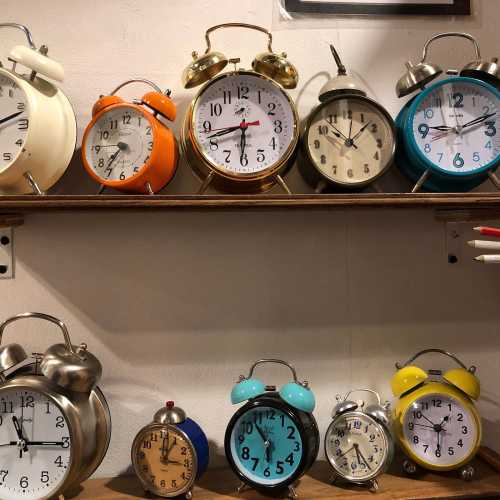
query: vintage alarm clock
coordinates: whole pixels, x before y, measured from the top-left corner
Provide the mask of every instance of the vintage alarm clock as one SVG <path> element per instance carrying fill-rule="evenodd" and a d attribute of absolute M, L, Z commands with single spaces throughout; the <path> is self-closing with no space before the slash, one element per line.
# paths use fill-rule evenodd
<path fill-rule="evenodd" d="M 377 477 L 386 471 L 394 458 L 394 442 L 391 431 L 390 416 L 388 412 L 389 404 L 382 405 L 379 394 L 371 389 L 358 389 L 349 392 L 344 398 L 337 396 L 338 402 L 333 411 L 333 419 L 328 428 L 325 437 L 325 454 L 335 473 L 335 480 L 339 478 L 358 485 L 367 485 L 373 492 L 378 490 Z M 377 400 L 376 404 L 366 405 L 364 400 L 355 400 L 348 399 L 350 395 L 358 392 L 364 392 L 374 395 Z"/>
<path fill-rule="evenodd" d="M 82 144 L 83 165 L 90 176 L 104 188 L 109 187 L 125 192 L 149 194 L 154 194 L 163 188 L 174 176 L 178 160 L 178 150 L 176 141 L 173 133 L 160 118 L 174 121 L 176 116 L 176 106 L 170 98 L 170 91 L 162 92 L 158 86 L 149 80 L 141 79 L 132 79 L 121 84 L 107 96 L 102 96 L 93 106 L 92 119 L 85 131 Z M 145 94 L 139 101 L 127 102 L 115 94 L 124 87 L 133 83 L 143 83 L 155 89 Z"/>
<path fill-rule="evenodd" d="M 356 189 L 363 188 L 377 179 L 387 171 L 393 163 L 396 143 L 396 131 L 394 123 L 388 111 L 380 104 L 367 96 L 362 84 L 354 77 L 347 74 L 346 69 L 333 45 L 329 45 L 338 68 L 338 75 L 326 83 L 320 91 L 319 99 L 321 103 L 311 113 L 306 122 L 302 137 L 299 167 L 304 178 L 319 194 L 331 185 L 337 188 Z"/>
<path fill-rule="evenodd" d="M 319 448 L 319 434 L 316 422 L 312 413 L 315 406 L 315 398 L 307 382 L 298 381 L 295 369 L 287 362 L 276 359 L 261 359 L 252 365 L 248 377 L 241 375 L 231 394 L 231 403 L 237 404 L 247 401 L 230 420 L 225 435 L 225 453 L 231 467 L 242 482 L 239 491 L 247 486 L 266 494 L 279 494 L 287 490 L 290 498 L 298 498 L 293 485 L 313 464 L 317 456 Z M 289 368 L 293 375 L 293 380 L 285 385 L 277 392 L 275 386 L 267 386 L 258 379 L 252 378 L 256 366 L 267 363 L 281 364 Z"/>
<path fill-rule="evenodd" d="M 201 57 L 193 51 L 193 61 L 183 72 L 183 83 L 186 89 L 204 84 L 192 102 L 186 115 L 182 132 L 182 147 L 193 170 L 203 182 L 198 193 L 204 193 L 211 183 L 217 190 L 235 193 L 254 193 L 268 190 L 278 183 L 286 192 L 291 193 L 281 176 L 292 163 L 299 137 L 298 116 L 295 105 L 285 90 L 297 87 L 298 72 L 286 58 L 286 54 L 275 54 L 272 49 L 272 35 L 265 28 L 243 23 L 227 23 L 211 27 L 206 33 L 207 49 Z M 247 28 L 265 33 L 268 38 L 268 51 L 255 56 L 251 70 L 236 69 L 240 59 L 228 59 L 222 53 L 211 50 L 210 34 L 217 29 L 230 27 Z M 219 74 L 229 62 L 234 64 L 235 70 Z"/>
<path fill-rule="evenodd" d="M 103 394 L 97 386 L 102 374 L 102 366 L 96 357 L 87 350 L 87 345 L 73 346 L 66 325 L 57 318 L 41 313 L 31 312 L 17 315 L 6 320 L 0 326 L 0 498 L 7 500 L 36 500 L 54 498 L 77 486 L 94 472 L 103 460 L 108 448 L 111 432 L 111 421 L 109 409 Z M 39 318 L 57 324 L 63 333 L 64 343 L 53 345 L 43 354 L 33 354 L 30 359 L 22 346 L 16 343 L 1 344 L 5 326 L 25 318 Z"/>
<path fill-rule="evenodd" d="M 207 438 L 203 431 L 197 423 L 186 417 L 186 413 L 180 408 L 175 406 L 173 401 L 168 401 L 165 406 L 156 412 L 152 422 L 141 429 L 135 438 L 132 447 L 132 461 L 134 469 L 146 492 L 165 498 L 182 497 L 191 500 L 195 481 L 201 477 L 207 468 L 209 460 L 209 447 Z"/>
<path fill-rule="evenodd" d="M 453 355 L 440 349 L 428 349 L 418 353 L 402 365 L 396 364 L 397 371 L 391 382 L 393 393 L 398 399 L 393 416 L 396 435 L 402 449 L 409 458 L 404 464 L 404 468 L 407 473 L 415 473 L 417 464 L 424 468 L 436 471 L 458 470 L 462 478 L 468 480 L 474 476 L 474 469 L 469 463 L 475 455 L 480 445 L 482 432 L 481 420 L 474 403 L 480 396 L 480 383 L 475 374 L 476 368 L 472 365 L 469 369 Z M 417 358 L 428 353 L 438 353 L 451 358 L 460 367 L 443 372 L 435 369 L 426 371 L 413 364 Z"/>
<path fill-rule="evenodd" d="M 407 71 L 397 83 L 396 91 L 399 98 L 420 90 L 419 94 L 405 105 L 396 119 L 399 139 L 397 153 L 397 162 L 400 169 L 415 183 L 412 193 L 424 188 L 429 191 L 467 191 L 477 186 L 489 177 L 496 187 L 500 189 L 500 181 L 494 173 L 500 162 L 500 93 L 498 89 L 500 82 L 500 69 L 496 58 L 489 62 L 481 60 L 480 49 L 475 39 L 470 34 L 452 32 L 436 34 L 425 43 L 421 62 L 414 66 L 411 62 L 407 62 Z M 445 37 L 460 37 L 471 41 L 475 49 L 475 60 L 466 65 L 459 73 L 455 70 L 447 70 L 448 77 L 427 86 L 443 72 L 440 67 L 427 61 L 428 50 L 431 43 Z"/>
<path fill-rule="evenodd" d="M 70 102 L 61 90 L 47 79 L 61 82 L 64 77 L 63 67 L 57 62 L 47 56 L 49 50 L 44 44 L 37 50 L 27 26 L 13 23 L 1 23 L 0 28 L 7 27 L 20 29 L 25 33 L 29 46 L 15 46 L 7 57 L 13 64 L 11 70 L 0 65 L 0 108 L 1 112 L 0 125 L 0 194 L 7 195 L 33 193 L 42 194 L 56 183 L 65 172 L 73 155 L 76 144 L 76 119 Z M 27 74 L 22 73 L 27 70 Z"/>

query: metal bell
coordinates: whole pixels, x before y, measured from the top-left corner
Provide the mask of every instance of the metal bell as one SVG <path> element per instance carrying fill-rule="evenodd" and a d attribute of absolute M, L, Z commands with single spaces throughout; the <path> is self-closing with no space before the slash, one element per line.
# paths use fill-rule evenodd
<path fill-rule="evenodd" d="M 374 404 L 366 407 L 365 409 L 365 413 L 373 418 L 378 422 L 388 427 L 390 426 L 390 419 L 387 411 L 384 407 L 379 404 Z"/>
<path fill-rule="evenodd" d="M 185 88 L 192 88 L 201 85 L 217 75 L 219 73 L 226 67 L 229 61 L 227 57 L 220 52 L 210 51 L 208 51 L 200 57 L 197 52 L 192 52 L 193 61 L 184 69 L 182 76 L 182 82 Z"/>
<path fill-rule="evenodd" d="M 265 52 L 258 54 L 252 63 L 252 67 L 256 72 L 268 77 L 280 84 L 284 89 L 293 89 L 297 86 L 299 77 L 298 72 L 294 65 L 286 59 L 287 55 L 286 53 L 278 54 L 271 52 Z"/>
<path fill-rule="evenodd" d="M 16 343 L 12 343 L 1 347 L 0 350 L 0 372 L 4 372 L 25 361 L 28 357 L 23 347 Z"/>
<path fill-rule="evenodd" d="M 313 392 L 308 386 L 306 382 L 301 382 L 296 381 L 285 384 L 279 391 L 280 397 L 291 406 L 307 413 L 312 413 L 315 407 L 315 398 Z"/>
<path fill-rule="evenodd" d="M 239 381 L 233 388 L 231 394 L 231 400 L 232 404 L 238 404 L 242 402 L 256 397 L 265 393 L 266 392 L 266 388 L 265 384 L 261 381 L 257 379 L 251 378 L 246 378 L 243 376 L 241 376 Z"/>
<path fill-rule="evenodd" d="M 350 411 L 355 411 L 358 407 L 358 403 L 354 401 L 346 400 L 342 400 L 335 405 L 332 412 L 332 416 L 335 417 L 335 416 L 343 414 Z"/>
<path fill-rule="evenodd" d="M 87 345 L 82 343 L 79 347 L 66 343 L 53 345 L 46 351 L 40 364 L 40 368 L 43 375 L 57 385 L 66 389 L 76 392 L 89 392 L 96 386 L 102 375 L 102 365 L 94 355 L 87 351 Z"/>
<path fill-rule="evenodd" d="M 416 65 L 409 61 L 405 63 L 407 70 L 403 76 L 398 81 L 396 85 L 396 93 L 398 97 L 404 97 L 423 87 L 443 73 L 443 71 L 439 66 L 429 63 L 421 62 Z"/>
<path fill-rule="evenodd" d="M 352 76 L 347 74 L 346 69 L 341 60 L 339 55 L 334 46 L 330 43 L 330 48 L 338 69 L 337 76 L 329 80 L 321 89 L 319 95 L 319 100 L 323 102 L 327 101 L 336 95 L 341 94 L 357 94 L 366 96 L 367 93 L 363 85 L 359 80 Z"/>
<path fill-rule="evenodd" d="M 167 424 L 180 424 L 186 420 L 186 414 L 182 408 L 176 407 L 174 401 L 167 401 L 165 406 L 156 412 L 153 418 L 154 423 Z"/>
<path fill-rule="evenodd" d="M 498 63 L 498 58 L 494 57 L 491 61 L 486 61 L 476 60 L 468 64 L 461 70 L 460 75 L 462 76 L 474 78 L 484 81 L 498 87 L 500 82 L 500 66 Z"/>

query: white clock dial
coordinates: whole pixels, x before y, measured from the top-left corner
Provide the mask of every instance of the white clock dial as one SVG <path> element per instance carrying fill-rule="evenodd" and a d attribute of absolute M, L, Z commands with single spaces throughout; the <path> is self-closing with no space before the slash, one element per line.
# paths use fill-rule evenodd
<path fill-rule="evenodd" d="M 137 174 L 149 159 L 153 146 L 153 130 L 150 122 L 144 114 L 132 107 L 124 105 L 112 109 L 101 116 L 93 126 L 87 137 L 85 148 L 85 153 L 87 161 L 96 174 L 103 179 L 113 181 L 123 181 Z"/>
<path fill-rule="evenodd" d="M 371 100 L 361 97 L 355 97 L 351 96 L 334 100 L 320 107 L 311 122 L 307 132 L 306 143 L 310 158 L 321 174 L 329 180 L 345 185 L 366 184 L 380 175 L 391 163 L 394 155 L 395 145 L 395 134 L 390 117 Z"/>
<path fill-rule="evenodd" d="M 229 74 L 215 80 L 206 87 L 196 102 L 193 119 L 194 134 L 200 150 L 207 160 L 215 167 L 234 175 L 253 175 L 275 167 L 290 153 L 296 141 L 297 119 L 291 102 L 286 94 L 278 85 L 266 78 L 242 72 L 242 73 Z"/>
<path fill-rule="evenodd" d="M 368 416 L 360 412 L 350 412 L 336 417 L 328 429 L 325 439 L 325 448 L 327 457 L 337 473 L 348 480 L 357 481 L 363 481 L 375 477 L 385 465 L 388 455 L 388 442 L 382 426 Z"/>
<path fill-rule="evenodd" d="M 32 500 L 48 497 L 55 493 L 64 480 L 70 466 L 71 448 L 71 438 L 66 419 L 60 409 L 49 399 L 40 393 L 31 390 L 9 389 L 0 392 L 0 498 L 12 500 Z"/>
<path fill-rule="evenodd" d="M 472 173 L 493 163 L 500 155 L 500 130 L 499 100 L 494 93 L 487 88 L 477 84 L 460 81 L 456 83 L 444 83 L 424 98 L 417 108 L 413 120 L 413 135 L 420 153 L 432 164 L 440 169 L 453 174 Z"/>
<path fill-rule="evenodd" d="M 24 91 L 18 86 L 14 79 L 0 71 L 0 172 L 8 167 L 16 160 L 24 145 L 28 131 L 29 125 L 29 114 L 27 98 Z"/>
<path fill-rule="evenodd" d="M 475 418 L 470 411 L 466 408 L 455 398 L 440 394 L 432 394 L 417 399 L 406 412 L 403 419 L 404 431 L 404 436 L 408 445 L 417 456 L 427 463 L 438 466 L 451 466 L 461 463 L 471 455 L 476 445 L 478 437 L 478 430 Z"/>

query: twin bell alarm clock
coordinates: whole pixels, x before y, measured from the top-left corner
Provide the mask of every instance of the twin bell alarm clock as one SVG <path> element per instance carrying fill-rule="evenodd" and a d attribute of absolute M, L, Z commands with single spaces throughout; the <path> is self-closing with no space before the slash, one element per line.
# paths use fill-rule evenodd
<path fill-rule="evenodd" d="M 64 68 L 56 61 L 48 57 L 48 48 L 44 44 L 37 50 L 30 32 L 26 26 L 13 23 L 1 23 L 0 28 L 15 28 L 24 32 L 28 41 L 28 46 L 21 45 L 13 47 L 7 59 L 13 64 L 10 70 L 0 64 L 0 195 L 11 195 L 33 193 L 41 195 L 55 184 L 65 172 L 74 153 L 77 137 L 75 116 L 70 102 L 61 90 L 48 80 L 60 82 L 64 79 Z"/>
<path fill-rule="evenodd" d="M 203 475 L 208 465 L 209 457 L 209 447 L 207 438 L 200 426 L 194 421 L 187 417 L 184 410 L 175 406 L 174 401 L 168 401 L 165 406 L 156 412 L 152 422 L 141 429 L 135 438 L 132 447 L 132 461 L 134 469 L 145 491 L 164 498 L 182 497 L 188 500 L 192 498 L 195 481 Z"/>
<path fill-rule="evenodd" d="M 205 53 L 200 56 L 193 51 L 193 60 L 183 73 L 183 83 L 186 89 L 203 85 L 189 107 L 182 130 L 182 146 L 191 167 L 202 182 L 199 193 L 203 194 L 210 185 L 218 190 L 233 193 L 255 193 L 269 190 L 278 183 L 285 192 L 290 192 L 282 176 L 291 165 L 299 138 L 298 117 L 295 105 L 285 89 L 295 88 L 298 80 L 297 70 L 286 58 L 286 53 L 278 54 L 272 51 L 272 34 L 260 26 L 241 23 L 226 23 L 209 28 L 205 35 L 207 46 Z M 223 28 L 241 28 L 254 30 L 264 33 L 268 38 L 267 51 L 257 55 L 252 64 L 252 70 L 238 69 L 239 58 L 228 59 L 225 55 L 211 49 L 210 33 Z M 235 65 L 233 70 L 222 72 L 229 63 Z"/>
<path fill-rule="evenodd" d="M 404 468 L 407 473 L 415 473 L 417 464 L 426 469 L 440 472 L 458 470 L 462 478 L 468 480 L 474 476 L 474 469 L 470 462 L 477 452 L 481 442 L 482 429 L 480 417 L 475 405 L 480 395 L 480 385 L 474 365 L 468 368 L 452 354 L 440 349 L 427 349 L 416 354 L 402 365 L 396 364 L 398 370 L 391 380 L 392 393 L 398 398 L 394 411 L 394 427 L 399 444 L 409 459 L 404 464 Z M 426 371 L 414 364 L 415 359 L 430 353 L 436 353 L 452 359 L 459 367 L 444 371 L 436 369 Z"/>
<path fill-rule="evenodd" d="M 299 168 L 305 180 L 319 193 L 329 188 L 353 190 L 363 188 L 374 182 L 392 166 L 395 154 L 396 140 L 396 131 L 394 123 L 388 111 L 379 103 L 368 96 L 362 84 L 353 76 L 348 74 L 335 48 L 329 45 L 338 69 L 338 75 L 327 82 L 320 91 L 319 99 L 321 103 L 310 113 L 305 125 L 303 133 Z"/>
<path fill-rule="evenodd" d="M 37 500 L 54 498 L 76 487 L 93 473 L 101 463 L 107 451 L 111 433 L 111 417 L 104 395 L 97 386 L 102 374 L 102 366 L 96 357 L 88 351 L 86 344 L 72 345 L 68 329 L 62 321 L 46 314 L 31 312 L 12 317 L 0 324 L 0 498 L 6 500 Z M 65 342 L 49 347 L 44 354 L 34 354 L 30 358 L 18 343 L 3 344 L 3 337 L 6 326 L 26 318 L 37 318 L 51 322 L 60 328 Z"/>
<path fill-rule="evenodd" d="M 394 456 L 394 441 L 391 431 L 391 421 L 389 411 L 389 404 L 382 405 L 379 394 L 371 389 L 356 389 L 346 394 L 344 398 L 337 396 L 337 403 L 333 411 L 333 419 L 328 428 L 325 435 L 325 454 L 335 473 L 335 481 L 339 478 L 351 483 L 359 485 L 366 485 L 373 491 L 378 491 L 377 477 L 384 473 L 391 463 Z M 353 400 L 350 396 L 354 393 L 363 393 L 376 397 L 376 403 L 368 404 L 363 400 Z"/>
<path fill-rule="evenodd" d="M 280 494 L 287 490 L 290 498 L 298 498 L 293 485 L 313 464 L 317 456 L 319 448 L 319 434 L 316 422 L 312 413 L 315 406 L 315 398 L 307 382 L 299 382 L 294 368 L 287 362 L 276 359 L 261 359 L 253 364 L 247 377 L 242 375 L 230 394 L 232 404 L 246 403 L 232 417 L 227 427 L 224 443 L 226 456 L 232 469 L 242 482 L 239 490 L 247 486 L 266 494 Z M 288 367 L 294 378 L 277 391 L 275 386 L 267 386 L 260 380 L 252 377 L 256 367 L 263 364 L 279 364 Z"/>
<path fill-rule="evenodd" d="M 176 141 L 173 133 L 162 120 L 174 121 L 176 116 L 176 106 L 170 98 L 170 90 L 164 92 L 154 83 L 145 79 L 132 79 L 121 84 L 108 95 L 102 97 L 93 105 L 92 118 L 85 131 L 82 143 L 82 154 L 83 164 L 88 174 L 104 188 L 109 187 L 125 192 L 144 194 L 154 194 L 163 188 L 175 175 L 178 159 L 178 150 Z M 144 94 L 141 99 L 128 102 L 115 94 L 122 88 L 133 83 L 141 83 L 154 89 Z"/>
<path fill-rule="evenodd" d="M 397 96 L 403 97 L 419 91 L 403 108 L 396 119 L 399 137 L 397 155 L 397 162 L 400 169 L 414 183 L 413 192 L 423 189 L 430 191 L 458 192 L 471 190 L 489 178 L 500 189 L 500 181 L 494 173 L 500 163 L 500 91 L 500 69 L 496 57 L 490 62 L 482 60 L 477 41 L 470 34 L 455 32 L 436 34 L 424 44 L 422 60 L 416 65 L 406 62 L 407 70 L 398 82 L 396 88 Z M 428 61 L 429 46 L 437 40 L 450 37 L 466 39 L 472 43 L 476 57 L 459 71 L 448 69 L 446 78 L 433 82 L 444 70 Z"/>

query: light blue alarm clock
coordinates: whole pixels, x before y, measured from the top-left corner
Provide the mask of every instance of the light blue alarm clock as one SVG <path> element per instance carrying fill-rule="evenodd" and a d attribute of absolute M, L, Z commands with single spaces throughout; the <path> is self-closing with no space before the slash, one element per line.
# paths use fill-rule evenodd
<path fill-rule="evenodd" d="M 422 61 L 415 67 L 408 61 L 407 71 L 397 84 L 396 91 L 399 97 L 407 96 L 419 88 L 423 90 L 403 107 L 396 120 L 399 142 L 396 158 L 399 169 L 415 183 L 413 192 L 423 189 L 441 192 L 469 191 L 490 177 L 496 187 L 500 189 L 500 182 L 494 173 L 500 162 L 500 115 L 499 68 L 496 58 L 491 62 L 481 61 L 479 47 L 475 39 L 469 33 L 440 33 L 427 41 L 424 47 Z M 425 88 L 425 86 L 441 74 L 442 70 L 437 66 L 426 62 L 428 47 L 435 40 L 444 37 L 462 37 L 471 41 L 475 46 L 476 59 L 458 73 L 451 70 L 447 72 L 450 76 Z"/>
<path fill-rule="evenodd" d="M 319 432 L 312 412 L 315 405 L 314 395 L 306 382 L 298 382 L 294 368 L 283 360 L 269 359 L 261 359 L 252 366 L 248 377 L 242 376 L 231 392 L 231 400 L 234 405 L 247 401 L 245 405 L 237 411 L 230 421 L 225 434 L 225 452 L 230 465 L 243 484 L 267 494 L 278 494 L 287 489 L 293 499 L 296 495 L 292 485 L 314 464 L 319 448 Z M 278 363 L 286 366 L 293 372 L 293 381 L 286 384 L 277 392 L 275 386 L 267 386 L 259 380 L 252 377 L 255 367 L 264 363 Z"/>

